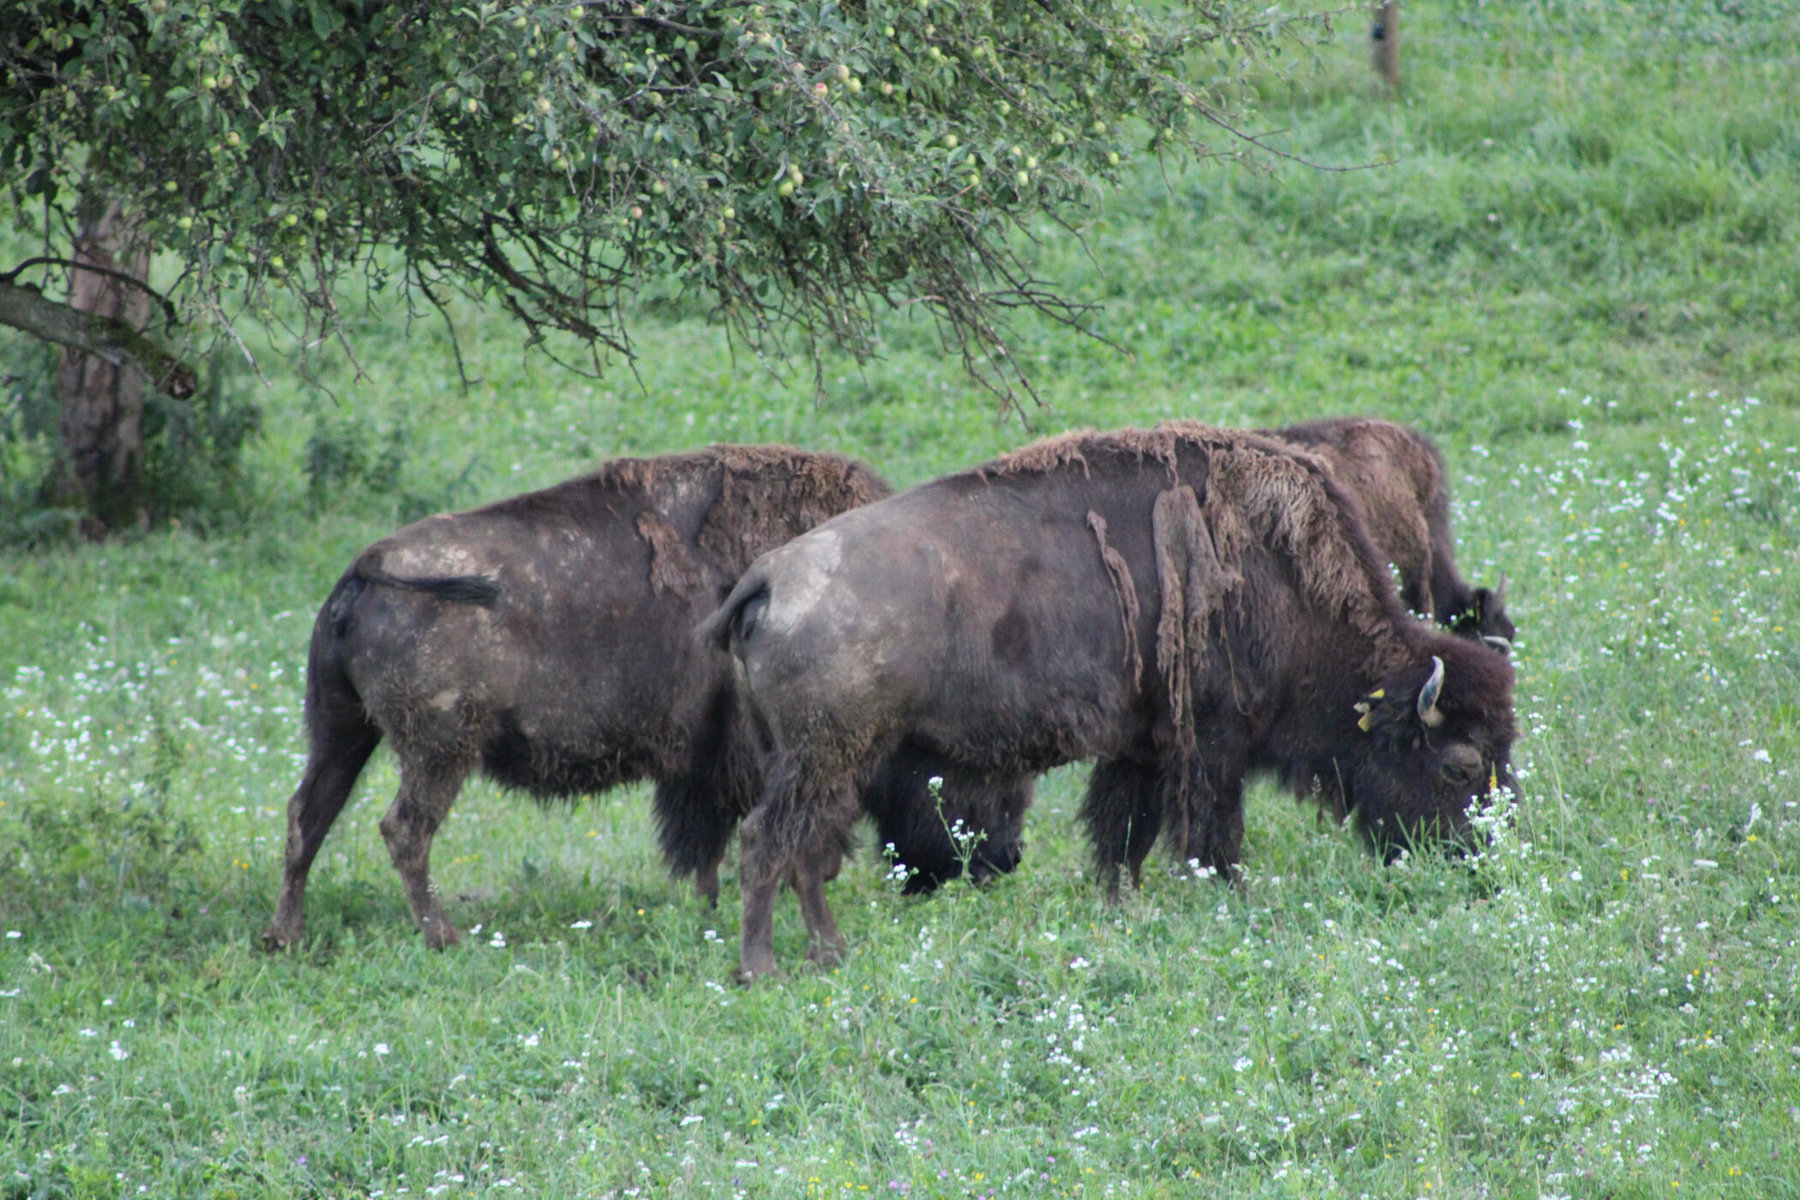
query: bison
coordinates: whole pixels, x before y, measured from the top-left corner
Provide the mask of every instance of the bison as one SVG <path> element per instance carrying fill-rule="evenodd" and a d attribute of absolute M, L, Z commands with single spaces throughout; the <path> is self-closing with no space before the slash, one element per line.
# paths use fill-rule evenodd
<path fill-rule="evenodd" d="M 1506 657 L 1422 623 L 1404 610 L 1355 503 L 1320 459 L 1256 434 L 1173 421 L 1151 430 L 1066 434 L 837 517 L 754 562 L 699 634 L 735 655 L 740 693 L 771 746 L 764 795 L 740 827 L 740 881 L 744 904 L 739 981 L 774 971 L 771 907 L 784 875 L 799 892 L 814 957 L 831 958 L 843 942 L 822 893 L 857 811 L 855 780 L 899 744 L 921 745 L 972 778 L 1003 782 L 1076 760 L 1096 759 L 1082 813 L 1110 896 L 1124 864 L 1135 874 L 1164 828 L 1179 855 L 1228 871 L 1239 859 L 1245 775 L 1262 770 L 1356 822 L 1387 855 L 1416 839 L 1465 831 L 1471 803 L 1509 776 L 1513 673 Z"/>
<path fill-rule="evenodd" d="M 437 949 L 460 940 L 428 876 L 430 842 L 471 771 L 548 798 L 593 793 L 639 778 L 655 780 L 654 808 L 661 848 L 676 876 L 692 876 L 699 893 L 716 900 L 718 865 L 738 821 L 763 790 L 757 748 L 748 742 L 731 687 L 731 659 L 690 636 L 696 620 L 712 610 L 751 560 L 837 513 L 892 494 L 888 484 L 859 461 L 780 446 L 718 446 L 688 454 L 615 460 L 592 474 L 468 512 L 430 517 L 369 546 L 337 582 L 316 619 L 308 659 L 304 710 L 311 748 L 302 780 L 289 802 L 284 878 L 275 918 L 262 938 L 273 949 L 300 939 L 310 864 L 375 746 L 387 736 L 399 759 L 402 784 L 380 828 L 426 942 Z M 977 876 L 1012 867 L 1029 786 L 965 786 L 952 765 L 937 763 L 923 747 L 903 747 L 867 780 L 869 813 L 923 889 L 959 871 L 962 864 L 926 789 L 929 775 L 944 774 L 947 813 L 987 835 L 972 865 Z"/>
<path fill-rule="evenodd" d="M 1306 449 L 1327 461 L 1338 481 L 1360 501 L 1369 533 L 1380 555 L 1400 571 L 1402 599 L 1412 611 L 1434 618 L 1457 634 L 1479 639 L 1504 653 L 1509 652 L 1517 630 L 1503 609 L 1507 582 L 1503 573 L 1494 588 L 1471 587 L 1456 570 L 1449 518 L 1449 491 L 1445 467 L 1438 449 L 1426 436 L 1402 425 L 1371 418 L 1350 417 L 1329 419 L 1259 432 Z"/>

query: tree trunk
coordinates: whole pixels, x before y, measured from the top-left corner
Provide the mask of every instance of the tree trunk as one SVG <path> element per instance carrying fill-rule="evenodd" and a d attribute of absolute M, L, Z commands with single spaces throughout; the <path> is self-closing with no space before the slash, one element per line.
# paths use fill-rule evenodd
<path fill-rule="evenodd" d="M 116 361 L 64 347 L 57 378 L 63 455 L 49 482 L 51 502 L 83 511 L 83 532 L 94 539 L 125 529 L 148 526 L 142 491 L 142 423 L 146 377 L 136 360 L 120 357 Z M 81 312 L 120 321 L 134 330 L 144 330 L 150 317 L 150 292 L 112 276 L 81 268 L 85 263 L 147 281 L 150 248 L 116 200 L 105 199 L 86 205 L 73 247 L 74 266 L 68 293 L 68 306 Z"/>

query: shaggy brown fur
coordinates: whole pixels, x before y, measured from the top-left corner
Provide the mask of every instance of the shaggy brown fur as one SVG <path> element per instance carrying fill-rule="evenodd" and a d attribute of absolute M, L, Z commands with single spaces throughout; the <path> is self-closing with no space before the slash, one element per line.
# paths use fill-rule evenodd
<path fill-rule="evenodd" d="M 1123 663 L 1133 679 L 1142 673 L 1142 661 L 1137 638 L 1137 628 L 1139 621 L 1139 604 L 1137 590 L 1128 565 L 1122 555 L 1107 544 L 1105 519 L 1098 514 L 1090 511 L 1087 518 L 1087 523 L 1097 541 L 1101 557 L 1119 604 L 1121 627 L 1125 643 Z"/>
<path fill-rule="evenodd" d="M 588 794 L 639 778 L 653 778 L 659 839 L 672 869 L 716 896 L 717 866 L 736 824 L 763 787 L 757 756 L 730 689 L 731 660 L 694 640 L 691 631 L 753 559 L 834 514 L 891 494 L 887 483 L 860 462 L 781 446 L 717 446 L 687 454 L 617 460 L 584 477 L 474 510 L 422 520 L 367 548 L 340 580 L 318 616 L 309 656 L 305 713 L 312 746 L 304 778 L 290 801 L 286 867 L 278 912 L 264 939 L 273 947 L 294 943 L 302 934 L 305 884 L 312 860 L 376 744 L 386 736 L 401 763 L 402 785 L 381 829 L 427 941 L 438 947 L 458 940 L 428 877 L 429 845 L 469 773 L 478 771 L 546 798 Z M 941 827 L 918 817 L 935 763 L 904 758 L 890 766 L 869 806 L 883 837 L 923 871 L 923 887 L 959 864 Z M 1006 869 L 1016 860 L 1018 815 L 1010 813 L 994 823 L 984 869 Z M 977 827 L 989 826 L 982 814 L 958 810 L 954 790 L 949 805 Z M 1021 815 L 1029 791 L 1004 797 Z"/>
<path fill-rule="evenodd" d="M 1511 670 L 1499 654 L 1431 630 L 1405 613 L 1354 504 L 1321 460 L 1260 435 L 1174 421 L 1151 430 L 1067 434 L 833 519 L 756 562 L 701 631 L 737 655 L 741 693 L 773 747 L 768 787 L 742 829 L 743 940 L 740 979 L 773 970 L 772 905 L 781 878 L 794 879 L 817 957 L 832 958 L 842 944 L 822 891 L 844 843 L 856 778 L 897 743 L 921 745 L 973 779 L 1008 780 L 1077 759 L 1097 759 L 1083 813 L 1110 888 L 1125 865 L 1135 874 L 1162 830 L 1170 832 L 1176 854 L 1228 871 L 1238 862 L 1244 776 L 1260 769 L 1356 818 L 1384 853 L 1416 837 L 1459 830 L 1490 775 L 1505 779 L 1512 735 Z"/>
<path fill-rule="evenodd" d="M 1434 619 L 1460 635 L 1475 638 L 1498 638 L 1509 644 L 1517 631 L 1504 610 L 1505 576 L 1495 589 L 1473 588 L 1458 574 L 1451 530 L 1449 485 L 1441 453 L 1427 437 L 1407 427 L 1379 419 L 1351 417 L 1325 420 L 1260 432 L 1304 448 L 1324 459 L 1335 477 L 1359 502 L 1377 551 L 1400 572 L 1402 598 L 1411 610 Z"/>

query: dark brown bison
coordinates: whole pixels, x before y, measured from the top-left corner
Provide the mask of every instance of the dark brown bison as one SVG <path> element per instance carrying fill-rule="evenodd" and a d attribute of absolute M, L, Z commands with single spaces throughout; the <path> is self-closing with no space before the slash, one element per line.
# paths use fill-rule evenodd
<path fill-rule="evenodd" d="M 430 843 L 471 771 L 548 798 L 593 793 L 639 778 L 653 779 L 659 842 L 673 871 L 716 899 L 717 867 L 738 821 L 763 790 L 757 754 L 734 704 L 731 659 L 691 637 L 696 620 L 712 610 L 752 559 L 836 514 L 892 493 L 885 481 L 858 461 L 779 446 L 717 446 L 689 454 L 612 461 L 594 474 L 468 512 L 427 518 L 368 547 L 339 580 L 316 619 L 309 655 L 305 707 L 311 749 L 303 779 L 289 802 L 284 882 L 266 944 L 285 947 L 302 937 L 308 869 L 371 753 L 385 735 L 399 758 L 402 784 L 380 828 L 426 941 L 438 948 L 459 940 L 428 877 Z M 921 748 L 904 747 L 870 775 L 867 806 L 882 841 L 893 842 L 921 889 L 958 872 L 962 864 L 926 789 L 929 775 L 944 774 L 948 819 L 962 818 L 987 836 L 973 864 L 976 875 L 1011 869 L 1030 786 L 969 786 Z"/>
<path fill-rule="evenodd" d="M 1506 583 L 1504 573 L 1495 588 L 1471 587 L 1457 572 L 1449 515 L 1449 486 L 1442 456 L 1431 439 L 1408 427 L 1372 418 L 1349 417 L 1329 419 L 1259 432 L 1305 448 L 1326 461 L 1336 478 L 1360 502 L 1369 534 L 1380 556 L 1400 571 L 1402 599 L 1412 611 L 1432 618 L 1459 635 L 1480 639 L 1507 654 L 1517 631 L 1504 610 Z"/>
<path fill-rule="evenodd" d="M 1164 829 L 1176 854 L 1228 871 L 1239 859 L 1245 774 L 1261 769 L 1356 820 L 1384 854 L 1415 839 L 1465 830 L 1470 803 L 1506 777 L 1514 728 L 1507 658 L 1419 622 L 1403 609 L 1354 503 L 1319 459 L 1259 435 L 1175 421 L 1151 431 L 1067 434 L 835 518 L 754 563 L 700 633 L 734 652 L 740 691 L 771 744 L 766 792 L 740 829 L 740 877 L 744 898 L 740 980 L 774 970 L 770 915 L 779 881 L 788 876 L 799 894 L 816 958 L 834 955 L 842 942 L 822 893 L 857 811 L 856 778 L 902 742 L 922 746 L 974 778 L 1005 781 L 1080 759 L 1096 759 L 1083 811 L 1110 894 L 1123 864 L 1136 871 Z"/>

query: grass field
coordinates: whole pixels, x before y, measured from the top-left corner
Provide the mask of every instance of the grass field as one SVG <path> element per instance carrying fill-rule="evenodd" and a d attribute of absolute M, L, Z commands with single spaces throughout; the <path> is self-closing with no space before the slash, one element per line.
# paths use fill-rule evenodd
<path fill-rule="evenodd" d="M 1129 357 L 1061 329 L 1027 324 L 1018 337 L 1047 405 L 1002 419 L 919 325 L 896 320 L 878 364 L 828 363 L 824 396 L 737 357 L 699 307 L 646 300 L 637 372 L 577 379 L 527 354 L 498 317 L 461 309 L 466 393 L 440 325 L 370 318 L 356 340 L 366 376 L 327 361 L 313 384 L 273 367 L 241 512 L 201 536 L 192 523 L 127 543 L 0 554 L 0 1196 L 1188 1196 L 1800 1197 L 1800 411 L 1800 22 L 1782 4 L 1409 4 L 1404 100 L 1376 100 L 1348 42 L 1265 95 L 1264 124 L 1312 161 L 1382 170 L 1141 171 L 1140 185 L 1040 252 L 1044 274 L 1106 306 L 1093 320 Z M 605 457 L 728 440 L 779 440 L 858 453 L 906 485 L 1057 429 L 1185 416 L 1249 426 L 1354 410 L 1416 423 L 1440 440 L 1453 467 L 1461 566 L 1478 583 L 1506 571 L 1519 624 L 1520 822 L 1474 870 L 1430 860 L 1382 868 L 1349 835 L 1267 788 L 1250 796 L 1245 894 L 1160 867 L 1118 908 L 1101 905 L 1073 819 L 1084 769 L 1042 781 L 1021 870 L 987 888 L 903 899 L 865 853 L 831 888 L 853 952 L 843 967 L 735 990 L 736 887 L 708 912 L 658 866 L 642 788 L 552 809 L 471 784 L 435 846 L 434 868 L 468 943 L 445 955 L 423 949 L 374 824 L 396 785 L 392 759 L 378 755 L 314 869 L 306 949 L 274 958 L 254 947 L 279 883 L 284 801 L 299 776 L 301 667 L 313 613 L 351 554 L 404 519 L 548 484 Z M 776 952 L 797 961 L 805 933 L 784 898 Z"/>

